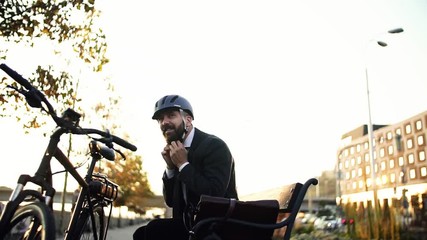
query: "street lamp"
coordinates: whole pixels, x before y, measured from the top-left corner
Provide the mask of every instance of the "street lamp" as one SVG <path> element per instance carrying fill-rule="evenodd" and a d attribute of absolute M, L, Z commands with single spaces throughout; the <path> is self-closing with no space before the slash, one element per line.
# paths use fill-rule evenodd
<path fill-rule="evenodd" d="M 378 201 L 376 182 L 375 164 L 374 153 L 374 147 L 373 145 L 374 141 L 373 130 L 373 126 L 371 117 L 370 96 L 369 91 L 368 68 L 366 62 L 365 63 L 365 70 L 366 84 L 367 94 L 368 110 L 369 120 L 368 124 L 369 146 L 370 162 L 371 172 L 372 188 L 373 194 L 374 206 L 377 207 Z M 387 31 L 387 33 L 391 34 L 400 33 L 404 31 L 402 28 L 398 28 Z M 386 47 L 387 45 L 388 44 L 382 41 L 376 41 L 377 44 L 382 47 Z M 365 62 L 366 60 L 366 48 L 365 50 Z"/>

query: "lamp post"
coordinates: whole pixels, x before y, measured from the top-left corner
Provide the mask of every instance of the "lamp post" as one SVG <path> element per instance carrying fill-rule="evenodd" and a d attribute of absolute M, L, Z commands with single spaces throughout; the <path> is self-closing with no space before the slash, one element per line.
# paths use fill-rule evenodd
<path fill-rule="evenodd" d="M 365 62 L 365 66 L 366 88 L 367 92 L 368 112 L 369 119 L 368 124 L 369 146 L 370 161 L 371 173 L 372 186 L 374 205 L 375 209 L 377 207 L 378 203 L 377 189 L 376 182 L 375 164 L 374 153 L 374 145 L 373 147 L 374 142 L 373 127 L 371 115 L 370 96 L 369 87 L 368 68 L 366 63 Z M 398 28 L 387 31 L 386 32 L 391 34 L 400 33 L 404 31 L 402 28 Z M 382 41 L 376 41 L 377 44 L 382 47 L 386 47 L 387 45 L 388 44 Z M 366 54 L 366 50 L 365 51 L 365 55 L 367 55 Z M 365 61 L 367 57 L 365 56 Z"/>
<path fill-rule="evenodd" d="M 369 86 L 368 69 L 366 61 L 367 60 L 366 53 L 367 45 L 372 41 L 370 40 L 365 47 L 365 68 L 366 86 L 367 94 L 368 112 L 369 120 L 368 124 L 369 146 L 370 163 L 371 173 L 371 177 L 373 197 L 373 206 L 375 210 L 373 216 L 374 220 L 372 223 L 369 216 L 370 228 L 370 233 L 371 237 L 379 236 L 379 230 L 377 213 L 379 209 L 378 197 L 376 179 L 375 167 L 374 150 L 374 142 L 373 127 L 371 115 L 370 97 Z M 394 34 L 403 32 L 403 28 L 398 28 L 387 31 L 387 33 Z M 374 40 L 378 45 L 385 48 L 388 44 L 382 41 Z"/>

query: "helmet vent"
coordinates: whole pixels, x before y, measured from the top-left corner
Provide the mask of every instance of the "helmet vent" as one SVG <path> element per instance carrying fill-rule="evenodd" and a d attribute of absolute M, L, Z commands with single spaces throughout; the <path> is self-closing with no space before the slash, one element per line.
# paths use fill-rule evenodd
<path fill-rule="evenodd" d="M 161 100 L 161 105 L 162 105 L 166 102 L 167 96 L 163 97 L 162 102 Z M 156 105 L 157 106 L 158 106 L 157 102 Z"/>
<path fill-rule="evenodd" d="M 170 100 L 170 103 L 176 102 L 174 101 L 180 96 L 176 95 Z"/>

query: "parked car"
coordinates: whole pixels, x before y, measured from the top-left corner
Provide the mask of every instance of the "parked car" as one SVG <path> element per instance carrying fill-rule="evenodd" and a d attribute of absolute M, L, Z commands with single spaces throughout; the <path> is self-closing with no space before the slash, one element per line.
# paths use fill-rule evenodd
<path fill-rule="evenodd" d="M 314 225 L 315 229 L 330 231 L 333 231 L 337 229 L 341 226 L 341 220 L 337 218 L 334 216 L 320 216 L 322 217 L 318 217 L 314 222 Z"/>
<path fill-rule="evenodd" d="M 306 213 L 301 219 L 301 223 L 304 224 L 313 224 L 316 218 L 314 214 Z"/>

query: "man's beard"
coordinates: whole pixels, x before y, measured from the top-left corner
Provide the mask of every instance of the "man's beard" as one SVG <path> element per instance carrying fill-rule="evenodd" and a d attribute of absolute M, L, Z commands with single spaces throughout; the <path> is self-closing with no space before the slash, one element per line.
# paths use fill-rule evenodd
<path fill-rule="evenodd" d="M 183 138 L 185 131 L 184 122 L 183 122 L 175 129 L 173 129 L 173 128 L 172 124 L 171 126 L 168 125 L 166 126 L 162 129 L 164 137 L 168 144 L 171 144 L 171 142 L 176 141 L 178 141 L 183 142 Z M 170 129 L 172 129 L 174 130 L 173 133 L 168 135 L 166 135 L 165 131 Z"/>

